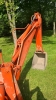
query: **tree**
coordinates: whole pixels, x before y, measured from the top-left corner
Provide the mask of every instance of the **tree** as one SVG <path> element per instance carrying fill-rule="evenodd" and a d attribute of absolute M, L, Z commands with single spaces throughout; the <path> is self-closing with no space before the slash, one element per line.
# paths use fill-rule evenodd
<path fill-rule="evenodd" d="M 17 37 L 16 34 L 16 30 L 13 30 L 16 28 L 15 21 L 15 13 L 14 0 L 5 0 L 5 4 L 6 8 L 9 21 L 9 22 L 11 29 L 12 34 L 15 46 L 16 46 Z"/>
<path fill-rule="evenodd" d="M 0 30 L 1 31 L 0 34 L 4 33 L 4 30 L 6 34 L 7 32 L 9 36 L 10 31 L 7 31 L 9 30 L 5 28 L 5 25 L 8 29 L 9 25 L 10 22 L 10 24 L 12 35 L 17 35 L 13 33 L 16 31 L 13 32 L 13 28 L 18 27 L 25 27 L 26 24 L 30 22 L 30 19 L 31 15 L 35 13 L 36 12 L 40 12 L 43 20 L 43 29 L 46 29 L 44 30 L 49 29 L 49 30 L 53 29 L 53 24 L 55 18 L 56 21 L 55 17 L 56 19 L 56 13 L 54 16 L 54 9 L 56 12 L 56 9 L 54 5 L 54 4 L 56 0 L 50 0 L 52 1 L 48 0 L 27 0 L 29 1 L 25 0 L 18 0 L 20 1 L 16 0 L 0 0 L 1 2 L 0 3 L 3 1 L 6 1 L 4 2 L 5 4 L 5 5 L 4 4 L 1 6 L 0 7 L 0 21 L 2 21 L 4 22 L 1 22 L 0 27 L 1 30 L 2 28 L 2 31 Z M 6 10 L 5 10 L 5 7 L 4 6 L 6 5 Z M 9 23 L 8 23 L 8 19 L 9 17 Z M 16 21 L 16 26 L 15 23 L 15 19 Z M 20 33 L 22 32 L 20 31 L 19 31 Z M 12 37 L 15 38 L 15 36 Z M 5 24 L 6 21 L 6 26 Z M 15 41 L 14 43 L 16 44 Z M 5 11 L 8 10 L 7 11 L 7 12 Z M 8 18 L 7 17 L 8 14 Z M 8 25 L 8 28 L 7 26 Z"/>
<path fill-rule="evenodd" d="M 56 31 L 55 26 L 55 19 L 56 15 L 55 17 L 56 13 L 56 2 L 54 3 L 55 7 L 54 5 L 54 11 L 53 22 L 53 33 L 55 36 Z"/>

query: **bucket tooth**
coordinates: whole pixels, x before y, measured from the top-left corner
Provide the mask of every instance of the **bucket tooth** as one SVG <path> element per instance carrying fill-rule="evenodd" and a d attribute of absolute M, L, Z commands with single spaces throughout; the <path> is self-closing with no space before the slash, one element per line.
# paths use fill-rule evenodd
<path fill-rule="evenodd" d="M 35 52 L 33 57 L 32 64 L 32 68 L 37 69 L 44 70 L 47 64 L 47 53 L 45 52 Z"/>

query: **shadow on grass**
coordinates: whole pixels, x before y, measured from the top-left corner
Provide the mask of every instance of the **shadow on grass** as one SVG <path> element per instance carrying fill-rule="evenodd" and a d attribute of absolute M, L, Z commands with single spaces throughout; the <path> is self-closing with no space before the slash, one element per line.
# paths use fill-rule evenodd
<path fill-rule="evenodd" d="M 23 98 L 23 100 L 32 100 L 32 95 L 33 97 L 34 93 L 38 93 L 36 95 L 36 100 L 48 100 L 44 98 L 43 94 L 38 86 L 34 89 L 30 91 L 29 80 L 30 79 L 26 79 L 26 76 L 30 69 L 31 69 L 32 57 L 27 63 L 21 74 L 20 81 L 19 80 L 19 85 Z M 34 80 L 33 81 L 34 83 Z"/>
<path fill-rule="evenodd" d="M 46 99 L 45 99 L 43 94 L 38 86 L 36 88 L 31 91 L 30 92 L 32 98 L 32 95 L 36 92 L 37 92 L 36 96 L 36 100 L 48 100 Z"/>

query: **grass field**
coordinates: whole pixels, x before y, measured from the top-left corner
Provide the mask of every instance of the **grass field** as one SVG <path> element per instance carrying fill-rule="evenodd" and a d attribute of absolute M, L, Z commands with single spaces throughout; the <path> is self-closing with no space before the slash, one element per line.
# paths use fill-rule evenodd
<path fill-rule="evenodd" d="M 36 47 L 35 46 L 35 42 L 33 41 L 30 48 L 28 53 L 23 67 L 22 70 L 20 78 L 20 81 L 18 83 L 20 87 L 24 100 L 56 100 L 56 36 L 47 36 L 49 35 L 45 36 L 44 34 L 43 39 L 43 47 L 45 51 L 46 51 L 48 56 L 47 65 L 45 70 L 40 70 L 32 69 L 31 64 L 33 55 Z M 8 38 L 4 37 L 6 38 L 1 37 L 3 38 L 0 38 L 0 48 L 2 49 L 3 53 L 4 62 L 5 61 L 11 61 L 12 53 L 13 55 L 14 46 L 12 41 L 13 40 L 9 38 L 11 37 Z"/>

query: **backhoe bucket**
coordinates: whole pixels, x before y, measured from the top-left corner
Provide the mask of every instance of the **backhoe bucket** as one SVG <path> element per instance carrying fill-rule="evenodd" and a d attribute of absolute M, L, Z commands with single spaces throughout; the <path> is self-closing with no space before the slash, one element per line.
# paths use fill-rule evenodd
<path fill-rule="evenodd" d="M 35 52 L 32 62 L 32 68 L 37 69 L 44 70 L 47 64 L 47 53 L 45 52 Z"/>

